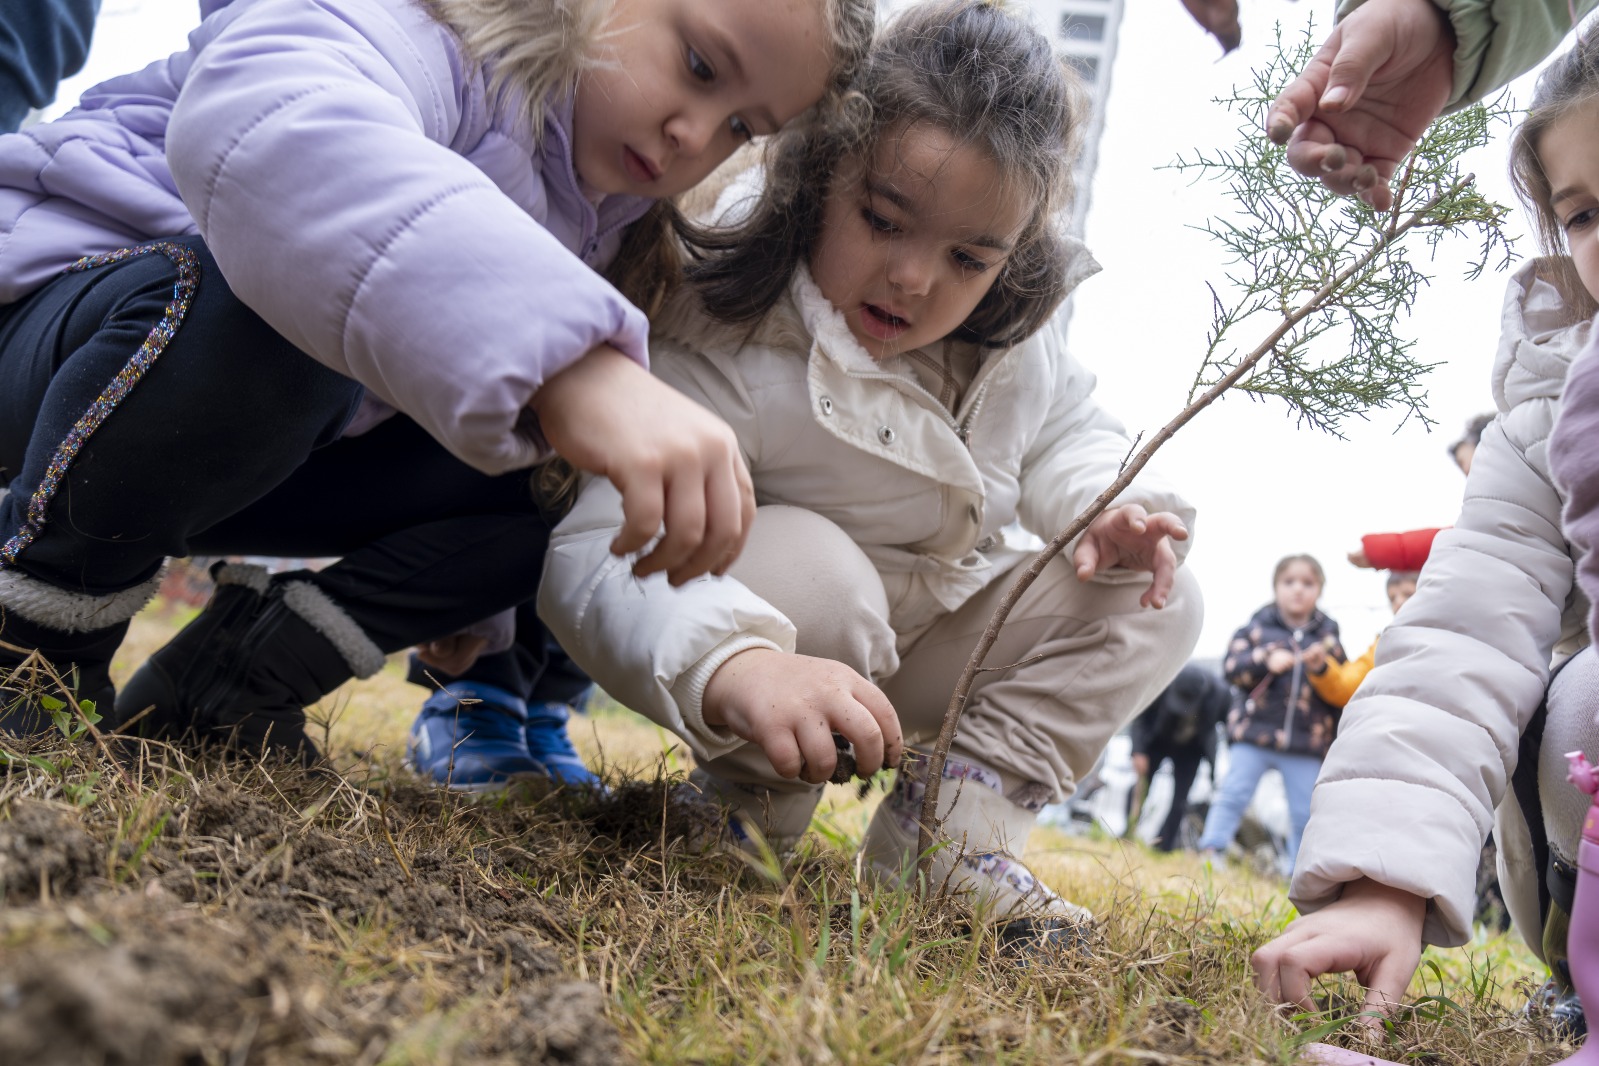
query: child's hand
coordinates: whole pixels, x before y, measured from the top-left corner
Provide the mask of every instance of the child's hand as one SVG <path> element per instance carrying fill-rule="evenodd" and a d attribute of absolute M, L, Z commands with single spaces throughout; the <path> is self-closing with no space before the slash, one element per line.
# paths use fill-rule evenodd
<path fill-rule="evenodd" d="M 902 749 L 902 733 L 894 708 L 876 686 L 844 664 L 831 660 L 756 648 L 732 656 L 713 674 L 703 696 L 702 713 L 707 725 L 724 726 L 738 736 L 761 747 L 780 776 L 823 784 L 833 774 L 837 753 L 832 733 L 840 733 L 853 744 L 859 776 L 868 777 L 880 768 L 898 764 Z"/>
<path fill-rule="evenodd" d="M 623 498 L 624 525 L 610 549 L 619 556 L 642 549 L 665 526 L 665 532 L 653 550 L 636 562 L 633 571 L 640 578 L 663 570 L 675 586 L 707 572 L 724 573 L 742 549 L 755 513 L 753 486 L 732 430 L 719 417 L 659 380 L 615 349 L 601 346 L 545 383 L 530 403 L 552 448 L 577 468 L 609 478 Z"/>
<path fill-rule="evenodd" d="M 1301 659 L 1308 671 L 1318 675 L 1325 670 L 1327 663 L 1327 657 L 1325 649 L 1319 644 L 1313 644 L 1305 649 L 1302 654 Z"/>
<path fill-rule="evenodd" d="M 1371 563 L 1363 548 L 1352 551 L 1347 554 L 1348 561 L 1355 567 L 1368 569 L 1373 568 Z"/>
<path fill-rule="evenodd" d="M 449 675 L 456 676 L 462 674 L 473 665 L 488 643 L 484 637 L 465 632 L 417 645 L 417 656 L 423 663 Z"/>
<path fill-rule="evenodd" d="M 1265 664 L 1268 672 L 1275 675 L 1285 673 L 1292 669 L 1296 661 L 1295 654 L 1286 648 L 1277 647 L 1270 650 L 1266 657 Z"/>
<path fill-rule="evenodd" d="M 1169 512 L 1147 513 L 1141 505 L 1129 504 L 1105 509 L 1085 530 L 1073 554 L 1073 561 L 1079 581 L 1086 581 L 1104 570 L 1117 567 L 1153 572 L 1153 580 L 1139 602 L 1144 607 L 1164 608 L 1175 579 L 1176 560 L 1171 540 L 1187 540 L 1188 532 L 1179 519 Z"/>
<path fill-rule="evenodd" d="M 1311 982 L 1322 974 L 1351 971 L 1367 990 L 1364 1009 L 1378 1013 L 1361 1019 L 1374 1027 L 1392 1006 L 1399 1004 L 1419 963 L 1426 901 L 1420 897 L 1364 878 L 1345 885 L 1341 899 L 1314 913 L 1294 920 L 1280 936 L 1258 949 L 1251 958 L 1258 989 L 1273 1002 L 1295 1004 L 1310 1012 L 1318 1009 L 1310 997 Z"/>

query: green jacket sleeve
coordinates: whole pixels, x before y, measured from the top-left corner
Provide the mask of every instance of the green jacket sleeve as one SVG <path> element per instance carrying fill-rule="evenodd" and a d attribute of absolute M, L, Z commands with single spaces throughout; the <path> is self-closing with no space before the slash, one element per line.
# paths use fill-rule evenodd
<path fill-rule="evenodd" d="M 1483 99 L 1535 66 L 1554 51 L 1575 23 L 1595 7 L 1599 0 L 1432 0 L 1449 18 L 1457 39 L 1454 67 L 1454 87 L 1447 110 L 1458 110 Z M 1342 20 L 1365 0 L 1340 0 L 1336 16 Z"/>

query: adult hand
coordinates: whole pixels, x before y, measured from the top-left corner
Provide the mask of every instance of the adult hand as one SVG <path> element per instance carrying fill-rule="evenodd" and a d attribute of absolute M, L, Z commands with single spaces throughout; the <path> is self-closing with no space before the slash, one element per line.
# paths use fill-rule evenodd
<path fill-rule="evenodd" d="M 658 544 L 634 564 L 634 573 L 641 578 L 663 570 L 675 586 L 707 572 L 723 574 L 740 553 L 755 515 L 753 484 L 732 430 L 713 413 L 674 390 L 614 348 L 600 347 L 543 384 L 530 403 L 552 448 L 579 469 L 609 478 L 622 496 L 624 523 L 610 550 L 620 556 L 643 549 L 666 526 Z"/>
<path fill-rule="evenodd" d="M 447 675 L 456 676 L 463 674 L 472 666 L 487 645 L 487 639 L 481 636 L 465 632 L 417 645 L 416 651 L 419 659 L 425 664 Z"/>
<path fill-rule="evenodd" d="M 1364 878 L 1345 885 L 1340 899 L 1317 912 L 1294 920 L 1282 934 L 1256 951 L 1251 959 L 1258 989 L 1273 1002 L 1293 1004 L 1310 1011 L 1317 1009 L 1310 996 L 1310 983 L 1322 974 L 1351 971 L 1366 990 L 1365 1009 L 1373 1013 L 1361 1019 L 1374 1027 L 1389 1009 L 1400 1003 L 1419 962 L 1426 901 L 1420 897 Z"/>
<path fill-rule="evenodd" d="M 1239 19 L 1239 8 L 1237 0 L 1182 0 L 1183 5 L 1198 24 L 1217 39 L 1226 54 L 1238 48 L 1241 42 L 1241 29 Z"/>
<path fill-rule="evenodd" d="M 1285 648 L 1279 647 L 1270 650 L 1265 661 L 1268 672 L 1275 674 L 1285 673 L 1292 669 L 1296 661 L 1296 657 L 1293 652 Z"/>
<path fill-rule="evenodd" d="M 1446 16 L 1431 0 L 1369 0 L 1338 23 L 1308 66 L 1274 102 L 1267 116 L 1267 132 L 1275 143 L 1288 145 L 1288 160 L 1297 172 L 1320 180 L 1337 194 L 1354 193 L 1378 211 L 1392 208 L 1391 181 L 1401 158 L 1409 152 L 1448 102 L 1452 92 L 1455 38 Z"/>
<path fill-rule="evenodd" d="M 1139 601 L 1142 606 L 1160 608 L 1165 606 L 1175 579 L 1176 560 L 1171 541 L 1187 540 L 1188 531 L 1176 516 L 1168 512 L 1147 513 L 1141 505 L 1128 504 L 1104 510 L 1084 531 L 1073 554 L 1073 563 L 1079 581 L 1086 581 L 1106 569 L 1117 567 L 1152 572 L 1153 580 Z"/>
<path fill-rule="evenodd" d="M 844 664 L 831 660 L 758 648 L 738 653 L 722 664 L 712 676 L 703 695 L 702 715 L 707 725 L 724 726 L 741 738 L 760 746 L 779 775 L 818 784 L 829 780 L 838 759 L 832 734 L 839 733 L 852 743 L 860 777 L 868 777 L 884 766 L 898 765 L 903 744 L 899 721 L 892 705 L 876 686 Z"/>

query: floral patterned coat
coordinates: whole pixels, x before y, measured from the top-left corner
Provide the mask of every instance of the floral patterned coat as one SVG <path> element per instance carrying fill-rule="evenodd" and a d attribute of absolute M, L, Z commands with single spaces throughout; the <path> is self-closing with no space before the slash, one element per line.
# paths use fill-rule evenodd
<path fill-rule="evenodd" d="M 1267 604 L 1233 635 L 1223 667 L 1229 681 L 1243 693 L 1228 715 L 1227 734 L 1230 741 L 1296 754 L 1324 755 L 1333 740 L 1339 711 L 1316 692 L 1298 655 L 1318 643 L 1330 657 L 1341 663 L 1345 658 L 1337 623 L 1317 609 L 1303 626 L 1294 629 L 1286 623 L 1275 604 Z M 1282 674 L 1271 675 L 1265 665 L 1270 652 L 1281 647 L 1296 653 L 1295 666 Z"/>

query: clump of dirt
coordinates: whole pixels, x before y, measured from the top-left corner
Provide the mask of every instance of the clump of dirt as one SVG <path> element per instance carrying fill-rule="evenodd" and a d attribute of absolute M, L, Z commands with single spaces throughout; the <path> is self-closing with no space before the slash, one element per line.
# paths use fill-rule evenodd
<path fill-rule="evenodd" d="M 541 983 L 518 993 L 514 999 L 514 1019 L 502 1031 L 498 1039 L 483 1050 L 493 1054 L 505 1054 L 517 1060 L 569 1064 L 573 1066 L 609 1066 L 627 1058 L 620 1034 L 605 1018 L 605 998 L 596 986 L 568 979 Z"/>
<path fill-rule="evenodd" d="M 4 808 L 4 819 L 0 821 L 0 901 L 16 904 L 54 896 L 71 896 L 80 891 L 88 881 L 105 871 L 106 847 L 81 828 L 73 810 L 33 800 L 17 800 Z"/>

